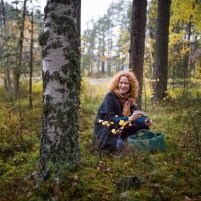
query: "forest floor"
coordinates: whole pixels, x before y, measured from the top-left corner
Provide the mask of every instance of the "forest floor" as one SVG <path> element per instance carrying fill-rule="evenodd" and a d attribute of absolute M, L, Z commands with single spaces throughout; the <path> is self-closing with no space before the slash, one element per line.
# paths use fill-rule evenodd
<path fill-rule="evenodd" d="M 40 141 L 41 119 L 41 83 L 34 84 L 34 108 L 28 109 L 28 101 L 26 89 L 22 92 L 22 98 L 20 102 L 10 101 L 5 99 L 3 89 L 0 89 L 1 104 L 0 115 L 0 201 L 41 201 L 55 200 L 76 201 L 98 201 L 111 200 L 138 201 L 196 201 L 201 200 L 201 152 L 200 148 L 201 144 L 201 99 L 190 93 L 184 96 L 180 96 L 176 93 L 160 103 L 152 104 L 148 100 L 146 104 L 146 112 L 153 119 L 154 123 L 152 130 L 162 132 L 165 137 L 166 151 L 153 153 L 143 152 L 138 152 L 128 147 L 117 157 L 105 155 L 100 156 L 92 152 L 91 146 L 93 134 L 93 123 L 96 112 L 102 100 L 105 93 L 105 85 L 101 83 L 101 86 L 91 85 L 84 79 L 82 90 L 80 117 L 80 143 L 82 155 L 82 161 L 79 168 L 73 171 L 68 171 L 64 172 L 59 176 L 54 174 L 44 182 L 40 182 L 37 178 Z M 120 188 L 120 182 L 125 178 L 132 178 L 133 185 L 125 187 L 124 189 Z"/>

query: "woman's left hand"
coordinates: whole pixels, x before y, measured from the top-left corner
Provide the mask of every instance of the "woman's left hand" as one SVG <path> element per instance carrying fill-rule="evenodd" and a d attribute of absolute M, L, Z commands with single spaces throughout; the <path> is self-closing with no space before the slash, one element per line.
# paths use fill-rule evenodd
<path fill-rule="evenodd" d="M 146 119 L 145 121 L 145 125 L 150 126 L 154 123 L 153 122 L 151 119 Z"/>

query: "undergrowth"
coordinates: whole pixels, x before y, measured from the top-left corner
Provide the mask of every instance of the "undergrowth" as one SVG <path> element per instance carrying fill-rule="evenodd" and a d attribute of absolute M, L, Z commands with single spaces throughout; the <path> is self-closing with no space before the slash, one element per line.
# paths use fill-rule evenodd
<path fill-rule="evenodd" d="M 41 100 L 42 86 L 37 84 L 34 91 L 34 108 L 28 108 L 28 98 L 23 95 L 21 103 L 23 117 L 20 121 L 18 103 L 1 98 L 0 121 L 0 200 L 3 201 L 15 200 L 20 201 L 29 201 L 67 200 L 71 201 L 106 200 L 110 201 L 114 200 L 145 201 L 162 201 L 169 200 L 176 201 L 201 200 L 201 168 L 200 164 L 201 154 L 200 146 L 201 130 L 201 99 L 190 96 L 181 96 L 171 95 L 161 103 L 153 104 L 149 101 L 146 104 L 146 111 L 153 120 L 154 124 L 151 130 L 161 132 L 165 135 L 166 152 L 150 153 L 137 152 L 128 146 L 120 155 L 116 157 L 105 155 L 100 156 L 94 153 L 92 144 L 93 128 L 93 122 L 98 108 L 106 91 L 106 84 L 99 85 L 90 85 L 87 79 L 84 79 L 82 86 L 80 117 L 80 142 L 82 154 L 82 161 L 79 168 L 71 172 L 64 172 L 59 178 L 54 174 L 48 179 L 42 182 L 37 179 L 41 123 Z M 118 189 L 118 183 L 123 177 L 132 176 L 142 179 L 141 183 L 123 192 Z M 0 92 L 3 93 L 1 88 Z"/>

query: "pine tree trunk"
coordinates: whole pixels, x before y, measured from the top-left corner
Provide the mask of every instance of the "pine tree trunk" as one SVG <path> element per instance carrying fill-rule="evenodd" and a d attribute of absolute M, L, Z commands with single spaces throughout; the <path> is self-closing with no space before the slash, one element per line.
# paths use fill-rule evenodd
<path fill-rule="evenodd" d="M 137 0 L 133 0 L 133 12 L 132 17 L 131 36 L 130 55 L 130 60 L 129 65 L 135 73 L 139 83 L 139 94 L 137 102 L 137 103 L 140 109 L 141 108 L 142 102 L 142 92 L 143 74 L 144 54 L 145 37 L 146 19 L 146 14 L 147 0 L 143 0 L 139 1 Z"/>
<path fill-rule="evenodd" d="M 169 28 L 170 10 L 171 0 L 158 0 L 158 16 L 157 23 L 156 44 L 156 58 L 154 68 L 154 78 L 155 82 L 154 91 L 154 99 L 158 100 L 162 100 L 163 98 L 167 96 L 167 89 L 168 69 L 168 44 L 169 32 Z"/>
<path fill-rule="evenodd" d="M 39 41 L 43 48 L 42 50 L 43 62 L 43 106 L 42 129 L 40 156 L 40 176 L 44 179 L 47 175 L 47 173 L 51 173 L 51 167 L 61 169 L 62 167 L 71 168 L 69 169 L 76 167 L 80 162 L 81 158 L 79 142 L 79 112 L 80 76 L 80 43 L 79 39 L 80 33 L 78 23 L 80 23 L 78 15 L 78 4 L 80 5 L 81 0 L 73 1 L 62 1 L 61 3 L 57 3 L 53 0 L 49 0 L 45 9 L 45 25 L 44 32 L 39 37 Z"/>

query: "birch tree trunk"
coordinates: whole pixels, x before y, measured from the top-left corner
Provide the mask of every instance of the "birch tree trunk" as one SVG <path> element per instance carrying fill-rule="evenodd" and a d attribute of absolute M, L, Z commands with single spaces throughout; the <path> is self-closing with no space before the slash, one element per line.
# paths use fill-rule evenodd
<path fill-rule="evenodd" d="M 79 142 L 79 112 L 80 76 L 80 43 L 79 39 L 80 33 L 80 14 L 78 11 L 80 7 L 81 0 L 64 0 L 62 1 L 48 0 L 45 9 L 45 15 L 44 32 L 40 34 L 39 41 L 42 47 L 43 65 L 43 105 L 42 128 L 40 155 L 40 177 L 44 179 L 51 170 L 52 164 L 54 168 L 61 170 L 62 166 L 71 169 L 77 166 L 80 162 L 81 158 Z"/>

